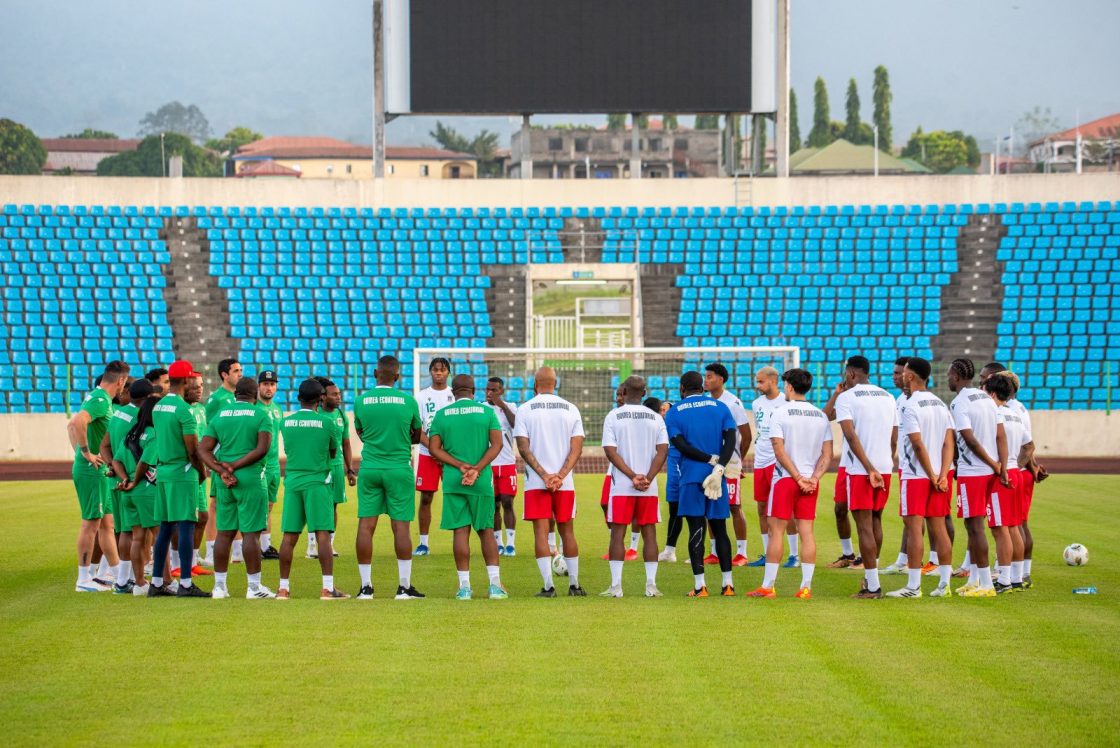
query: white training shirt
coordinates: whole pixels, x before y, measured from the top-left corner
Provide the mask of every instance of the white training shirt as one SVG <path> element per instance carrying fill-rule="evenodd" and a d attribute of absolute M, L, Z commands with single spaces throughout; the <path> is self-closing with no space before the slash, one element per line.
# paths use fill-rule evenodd
<path fill-rule="evenodd" d="M 530 449 L 545 473 L 556 473 L 561 469 L 570 452 L 572 438 L 584 436 L 582 418 L 577 407 L 554 394 L 539 394 L 522 404 L 517 411 L 513 437 L 526 437 L 529 441 Z M 547 490 L 543 479 L 532 469 L 526 466 L 525 490 Z M 574 491 L 574 477 L 570 472 L 564 479 L 561 489 Z"/>
<path fill-rule="evenodd" d="M 966 444 L 960 432 L 966 430 L 971 430 L 975 438 L 991 459 L 998 460 L 997 427 L 1003 420 L 994 402 L 988 394 L 976 388 L 965 388 L 960 391 L 951 403 L 950 408 L 957 433 L 957 442 L 958 456 L 956 472 L 958 477 L 973 477 L 993 474 L 993 470 L 976 456 Z"/>
<path fill-rule="evenodd" d="M 807 401 L 787 401 L 772 410 L 769 421 L 769 440 L 782 438 L 784 449 L 801 475 L 807 478 L 811 477 L 822 452 L 822 446 L 832 441 L 831 425 L 823 411 Z M 779 461 L 775 466 L 775 479 L 789 477 Z"/>
<path fill-rule="evenodd" d="M 779 393 L 775 398 L 771 399 L 761 395 L 752 402 L 752 409 L 756 431 L 756 437 L 754 443 L 754 459 L 753 463 L 755 468 L 765 468 L 775 463 L 776 460 L 770 438 L 770 420 L 774 411 L 779 407 L 787 402 L 784 394 Z"/>
<path fill-rule="evenodd" d="M 1018 456 L 1023 445 L 1032 441 L 1033 437 L 1030 431 L 1029 420 L 1025 420 L 1018 410 L 1011 404 L 1015 401 L 1009 401 L 1005 404 L 997 408 L 998 414 L 1002 417 L 1008 449 L 1008 457 L 1007 466 L 1008 470 L 1019 469 Z"/>
<path fill-rule="evenodd" d="M 420 391 L 417 401 L 420 413 L 423 433 L 427 435 L 433 418 L 436 412 L 454 402 L 454 396 L 450 387 L 440 390 L 429 387 Z M 420 443 L 419 448 L 419 455 L 430 455 L 429 449 Z"/>
<path fill-rule="evenodd" d="M 1018 399 L 1013 398 L 1005 404 L 1022 418 L 1028 433 L 1033 432 L 1030 413 Z M 1024 444 L 1029 443 L 1034 438 L 1025 440 Z"/>
<path fill-rule="evenodd" d="M 893 468 L 893 456 L 891 448 L 892 433 L 896 426 L 898 417 L 894 400 L 885 389 L 869 384 L 858 384 L 838 395 L 835 405 L 836 422 L 851 421 L 864 451 L 874 468 L 883 475 L 889 475 Z M 840 464 L 850 475 L 865 475 L 869 474 L 860 461 L 856 459 L 849 444 L 845 444 Z"/>
<path fill-rule="evenodd" d="M 604 420 L 602 446 L 616 448 L 619 455 L 629 468 L 637 474 L 646 474 L 655 458 L 658 445 L 668 445 L 667 429 L 663 417 L 641 404 L 625 404 L 608 413 Z M 611 463 L 609 472 L 611 481 L 611 495 L 624 496 L 659 496 L 656 479 L 651 480 L 649 488 L 642 492 L 634 487 L 632 481 Z"/>
<path fill-rule="evenodd" d="M 495 467 L 501 467 L 516 464 L 516 458 L 513 446 L 513 429 L 504 410 L 499 406 L 488 404 L 495 412 L 500 427 L 502 432 L 502 450 L 491 464 Z"/>
<path fill-rule="evenodd" d="M 749 423 L 750 419 L 740 399 L 729 391 L 725 389 L 718 399 L 721 402 L 728 406 L 731 411 L 736 427 L 736 454 L 741 455 L 741 437 L 738 428 Z"/>
<path fill-rule="evenodd" d="M 919 434 L 930 459 L 931 466 L 935 474 L 940 474 L 942 467 L 942 452 L 946 432 L 952 430 L 952 419 L 949 409 L 940 398 L 927 390 L 914 392 L 909 398 L 903 411 L 899 438 L 900 446 L 900 469 L 904 480 L 928 478 L 915 452 L 910 438 L 910 434 Z"/>

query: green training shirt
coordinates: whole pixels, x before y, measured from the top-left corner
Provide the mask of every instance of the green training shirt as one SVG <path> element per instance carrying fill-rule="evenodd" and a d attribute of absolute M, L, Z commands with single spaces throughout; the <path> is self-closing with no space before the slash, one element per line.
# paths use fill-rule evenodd
<path fill-rule="evenodd" d="M 197 422 L 189 406 L 180 395 L 170 394 L 163 397 L 153 409 L 153 422 L 156 438 L 156 450 L 158 465 L 157 473 L 159 481 L 168 482 L 188 480 L 197 482 L 198 476 L 190 462 L 183 440 L 184 435 L 198 435 Z"/>
<path fill-rule="evenodd" d="M 491 431 L 501 431 L 495 411 L 487 405 L 465 398 L 444 407 L 436 412 L 429 428 L 429 438 L 439 435 L 444 450 L 457 459 L 472 464 L 477 463 L 489 448 Z M 444 492 L 451 491 L 458 494 L 473 494 L 493 496 L 492 472 L 485 468 L 472 486 L 462 486 L 462 474 L 458 468 L 445 464 L 443 468 Z"/>
<path fill-rule="evenodd" d="M 284 417 L 282 409 L 274 401 L 266 404 L 258 401 L 258 407 L 267 415 L 271 429 L 272 437 L 270 448 L 265 460 L 265 467 L 269 470 L 279 470 L 280 427 Z"/>
<path fill-rule="evenodd" d="M 235 402 L 235 397 L 234 393 L 222 387 L 218 387 L 209 397 L 205 405 L 205 414 L 207 422 L 213 418 L 222 407 Z"/>
<path fill-rule="evenodd" d="M 330 449 L 335 439 L 336 428 L 334 422 L 320 413 L 304 409 L 291 414 L 284 419 L 281 427 L 285 445 L 287 458 L 285 482 L 286 489 L 300 489 L 325 484 L 329 478 L 331 464 Z"/>
<path fill-rule="evenodd" d="M 156 440 L 154 428 L 150 427 L 145 430 L 140 439 L 141 453 L 140 459 L 149 466 L 141 481 L 132 489 L 132 493 L 150 494 L 154 492 L 157 479 L 157 469 L 155 465 L 157 459 Z M 129 480 L 134 476 L 138 462 L 132 452 L 123 442 L 114 450 L 114 458 L 122 463 L 124 467 Z"/>
<path fill-rule="evenodd" d="M 410 395 L 394 388 L 378 386 L 362 394 L 355 403 L 353 418 L 355 426 L 363 443 L 361 470 L 386 469 L 406 467 L 411 468 L 412 443 L 411 430 L 422 428 L 417 401 Z"/>
<path fill-rule="evenodd" d="M 86 428 L 87 445 L 91 453 L 96 454 L 106 433 L 112 412 L 113 403 L 103 388 L 97 387 L 87 394 L 80 409 L 88 413 L 91 419 Z M 83 457 L 79 448 L 75 446 L 75 464 L 94 472 L 97 470 Z"/>
<path fill-rule="evenodd" d="M 123 406 L 115 406 L 108 424 L 108 431 L 110 442 L 110 448 L 114 455 L 119 446 L 123 443 L 125 436 L 131 428 L 138 413 L 138 407 L 130 404 Z"/>
<path fill-rule="evenodd" d="M 221 447 L 221 461 L 231 463 L 243 457 L 256 448 L 259 433 L 271 433 L 272 429 L 268 415 L 253 403 L 235 401 L 217 411 L 216 415 L 208 421 L 204 435 L 214 438 Z M 236 472 L 239 479 L 259 478 L 264 466 L 263 460 L 247 466 Z"/>
<path fill-rule="evenodd" d="M 335 443 L 336 453 L 335 458 L 331 461 L 332 466 L 338 466 L 342 464 L 344 457 L 342 449 L 342 441 L 348 437 L 350 428 L 350 420 L 342 406 L 332 411 L 327 411 L 320 408 L 319 412 L 333 422 L 337 430 Z"/>

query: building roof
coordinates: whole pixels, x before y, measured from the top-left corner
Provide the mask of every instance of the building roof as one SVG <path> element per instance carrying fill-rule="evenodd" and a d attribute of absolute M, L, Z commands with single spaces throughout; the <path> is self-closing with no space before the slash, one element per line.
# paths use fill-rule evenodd
<path fill-rule="evenodd" d="M 265 160 L 263 161 L 251 162 L 244 166 L 235 176 L 239 178 L 244 177 L 293 177 L 297 178 L 301 177 L 301 172 L 271 160 Z"/>
<path fill-rule="evenodd" d="M 372 159 L 372 147 L 355 144 L 329 137 L 311 136 L 272 136 L 242 146 L 232 158 L 236 160 L 262 160 L 271 158 L 298 159 Z M 477 161 L 477 157 L 472 154 L 462 153 L 437 148 L 421 147 L 397 147 L 387 146 L 386 158 L 392 160 L 458 160 Z"/>
<path fill-rule="evenodd" d="M 900 156 L 899 161 L 908 166 L 913 173 L 933 174 L 933 171 L 923 164 L 914 159 L 901 157 Z M 966 165 L 964 172 L 958 172 L 954 171 L 949 173 L 974 173 L 973 171 L 968 169 Z"/>
<path fill-rule="evenodd" d="M 831 174 L 874 173 L 875 149 L 872 145 L 855 145 L 843 139 L 838 139 L 827 146 L 820 148 L 805 148 L 790 156 L 790 174 L 807 173 Z M 919 173 L 923 170 L 928 171 L 924 166 L 916 170 L 902 160 L 880 150 L 878 157 L 879 173 Z"/>
<path fill-rule="evenodd" d="M 1111 115 L 1058 132 L 1050 134 L 1031 143 L 1031 147 L 1048 141 L 1076 140 L 1079 131 L 1082 138 L 1095 140 L 1120 137 L 1120 112 Z"/>
<path fill-rule="evenodd" d="M 136 150 L 141 141 L 137 139 L 97 139 L 75 138 L 46 138 L 41 140 L 45 149 L 49 152 L 117 153 Z"/>

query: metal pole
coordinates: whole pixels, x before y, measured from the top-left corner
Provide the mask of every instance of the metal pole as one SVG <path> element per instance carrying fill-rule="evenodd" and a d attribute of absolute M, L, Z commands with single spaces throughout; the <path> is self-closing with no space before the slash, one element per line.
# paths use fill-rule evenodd
<path fill-rule="evenodd" d="M 383 0 L 373 0 L 372 38 L 373 58 L 373 178 L 380 179 L 385 177 L 385 90 L 384 67 Z"/>
<path fill-rule="evenodd" d="M 522 118 L 522 122 L 520 134 L 521 149 L 520 176 L 521 179 L 530 179 L 532 175 L 531 144 L 531 138 L 530 115 L 525 113 Z"/>
<path fill-rule="evenodd" d="M 789 177 L 789 151 L 790 145 L 789 134 L 790 126 L 788 109 L 790 96 L 789 92 L 790 52 L 790 10 L 791 0 L 778 0 L 777 19 L 777 106 L 775 140 L 776 160 L 776 177 Z"/>
<path fill-rule="evenodd" d="M 632 179 L 641 179 L 640 131 L 639 124 L 639 113 L 632 113 L 631 142 L 630 175 Z"/>

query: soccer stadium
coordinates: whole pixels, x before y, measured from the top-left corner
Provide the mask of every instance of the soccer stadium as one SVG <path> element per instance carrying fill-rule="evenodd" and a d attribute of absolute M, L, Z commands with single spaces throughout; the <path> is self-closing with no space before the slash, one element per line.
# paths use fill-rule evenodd
<path fill-rule="evenodd" d="M 0 172 L 0 610 L 0 731 L 7 745 L 358 744 L 566 745 L 683 744 L 1009 745 L 1042 740 L 1112 746 L 1120 727 L 1113 704 L 1120 681 L 1120 577 L 1115 550 L 1120 447 L 1112 400 L 1120 368 L 1120 171 L 1111 163 L 1120 123 L 1072 136 L 1073 157 L 1056 133 L 1015 151 L 1012 135 L 970 168 L 948 169 L 933 137 L 917 150 L 879 146 L 890 130 L 878 118 L 863 145 L 836 139 L 799 150 L 797 105 L 788 106 L 802 4 L 781 0 L 546 2 L 376 0 L 358 7 L 373 82 L 372 145 L 275 134 L 221 147 L 162 130 L 130 145 L 101 137 L 43 139 L 38 167 Z M 386 145 L 410 118 L 508 116 L 513 150 L 489 157 L 450 148 Z M 19 124 L 0 119 L 0 167 L 16 161 Z M 156 172 L 119 172 L 103 165 L 146 149 Z M 533 27 L 584 39 L 580 53 L 517 31 Z M 556 125 L 569 114 L 622 116 L 628 125 Z M 694 129 L 645 118 L 661 110 L 697 114 Z M 612 137 L 620 152 L 591 161 L 595 141 Z M 195 149 L 220 172 L 196 173 Z M 677 58 L 654 54 L 665 42 L 682 45 Z M 657 143 L 674 143 L 663 174 Z"/>

